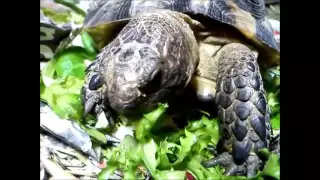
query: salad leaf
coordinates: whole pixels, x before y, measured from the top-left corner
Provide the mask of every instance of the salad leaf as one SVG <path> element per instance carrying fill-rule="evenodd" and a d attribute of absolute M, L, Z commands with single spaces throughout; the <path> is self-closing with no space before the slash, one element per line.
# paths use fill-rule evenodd
<path fill-rule="evenodd" d="M 55 68 L 56 61 L 53 59 L 49 61 L 44 67 L 41 71 L 41 78 L 44 85 L 45 86 L 47 87 L 48 86 L 54 82 Z"/>
<path fill-rule="evenodd" d="M 43 79 L 43 83 L 47 86 L 48 86 L 60 78 L 65 78 L 65 76 L 73 76 L 83 80 L 85 75 L 85 70 L 86 66 L 85 61 L 87 59 L 93 58 L 87 52 L 84 48 L 77 46 L 72 46 L 56 54 L 53 59 L 52 58 L 41 71 L 41 75 Z"/>
<path fill-rule="evenodd" d="M 130 169 L 125 170 L 123 174 L 124 174 L 124 179 L 136 179 L 135 172 L 134 174 L 134 170 L 131 166 Z"/>
<path fill-rule="evenodd" d="M 271 109 L 271 125 L 274 131 L 275 130 L 279 130 L 280 128 L 280 66 L 277 67 L 268 69 L 263 73 L 263 77 L 265 86 L 267 92 L 267 96 L 268 104 Z"/>
<path fill-rule="evenodd" d="M 65 78 L 61 79 L 58 80 L 54 82 L 49 86 L 45 88 L 44 92 L 41 97 L 41 98 L 45 100 L 53 110 L 60 118 L 65 119 L 70 119 L 81 120 L 82 113 L 83 111 L 83 107 L 80 100 L 80 90 L 83 84 L 83 80 L 81 80 L 73 76 L 66 76 Z"/>
<path fill-rule="evenodd" d="M 271 121 L 272 127 L 274 130 L 279 130 L 280 128 L 280 113 L 276 115 L 277 116 L 272 117 Z"/>
<path fill-rule="evenodd" d="M 271 109 L 271 124 L 273 129 L 276 130 L 280 129 L 280 101 L 279 103 L 278 99 L 274 93 L 268 93 L 268 102 L 269 106 Z"/>
<path fill-rule="evenodd" d="M 170 169 L 172 168 L 172 164 L 169 159 L 168 156 L 168 155 L 172 155 L 174 154 L 170 149 L 179 147 L 174 143 L 168 142 L 165 138 L 165 140 L 160 142 L 159 145 L 157 153 L 158 153 L 157 160 L 157 164 L 158 164 L 157 168 L 160 170 Z"/>
<path fill-rule="evenodd" d="M 183 130 L 175 133 L 168 138 L 164 135 L 156 136 L 151 134 L 152 125 L 161 118 L 167 105 L 165 104 L 160 104 L 159 108 L 145 115 L 138 124 L 141 129 L 140 131 L 136 131 L 136 137 L 138 132 L 142 132 L 144 136 L 149 135 L 148 139 L 140 137 L 143 141 L 138 140 L 131 136 L 126 136 L 125 138 L 118 148 L 114 148 L 112 151 L 112 157 L 109 150 L 104 157 L 108 156 L 110 161 L 124 172 L 130 177 L 133 178 L 133 174 L 137 174 L 139 164 L 147 169 L 154 179 L 184 179 L 186 176 L 186 171 L 192 172 L 199 179 L 213 178 L 213 179 L 222 177 L 221 173 L 222 169 L 214 168 L 208 170 L 201 165 L 202 158 L 212 158 L 212 154 L 207 149 L 208 144 L 216 144 L 219 137 L 219 132 L 218 123 L 216 119 L 209 120 L 205 115 L 199 120 L 195 121 L 190 121 L 187 127 Z M 106 168 L 111 168 L 107 166 Z"/>
<path fill-rule="evenodd" d="M 151 130 L 156 123 L 159 119 L 166 111 L 168 107 L 168 104 L 159 104 L 157 108 L 153 111 L 147 114 L 143 115 L 143 116 L 139 121 L 136 127 L 136 131 L 135 135 L 136 137 L 139 141 L 143 141 L 148 138 L 148 136 Z"/>
<path fill-rule="evenodd" d="M 84 79 L 86 66 L 84 62 L 84 60 L 90 58 L 85 49 L 81 47 L 75 46 L 73 46 L 63 51 L 55 56 L 56 62 L 55 66 L 55 70 L 57 74 L 57 77 L 64 77 L 70 75 L 70 76 L 74 76 L 80 79 Z"/>
<path fill-rule="evenodd" d="M 43 81 L 43 78 L 44 77 L 40 76 L 40 97 L 44 97 L 43 96 L 45 92 L 45 85 Z"/>
<path fill-rule="evenodd" d="M 123 141 L 119 147 L 122 153 L 126 153 L 127 158 L 132 161 L 136 163 L 139 163 L 141 161 L 137 156 L 137 155 L 141 155 L 141 151 L 140 153 L 141 147 L 139 145 L 138 141 L 133 137 L 127 134 L 123 140 Z"/>
<path fill-rule="evenodd" d="M 266 148 L 264 148 L 259 151 L 261 154 L 268 158 L 267 162 L 266 163 L 262 172 L 258 172 L 256 178 L 261 177 L 272 177 L 276 179 L 280 180 L 280 159 L 279 155 L 275 154 L 271 152 Z"/>
<path fill-rule="evenodd" d="M 267 162 L 262 172 L 262 173 L 264 176 L 268 176 L 278 179 L 280 179 L 280 171 L 279 156 L 275 154 L 271 153 Z"/>
<path fill-rule="evenodd" d="M 57 12 L 49 8 L 41 8 L 42 12 L 43 10 L 44 15 L 48 17 L 54 21 L 55 23 L 59 24 L 63 24 L 71 22 L 75 22 L 77 24 L 81 24 L 83 22 L 84 18 L 83 16 L 78 14 L 74 12 L 69 10 L 70 11 L 61 12 Z"/>
<path fill-rule="evenodd" d="M 156 157 L 156 153 L 158 148 L 156 144 L 153 140 L 154 139 L 150 139 L 150 140 L 142 145 L 142 157 L 141 157 L 145 164 L 147 168 L 153 176 L 155 176 L 157 164 Z"/>
<path fill-rule="evenodd" d="M 80 92 L 82 85 L 83 87 L 85 73 L 84 71 L 86 66 L 83 59 L 87 59 L 88 55 L 85 49 L 81 47 L 75 47 L 73 46 L 62 51 L 54 56 L 42 70 L 40 80 L 40 98 L 46 101 L 53 110 L 60 118 L 67 119 L 72 119 L 80 121 L 83 109 L 80 99 Z"/>
<path fill-rule="evenodd" d="M 84 47 L 90 55 L 91 54 L 93 55 L 91 56 L 96 56 L 98 51 L 96 48 L 94 41 L 92 38 L 87 32 L 83 31 L 81 35 L 82 43 Z"/>
<path fill-rule="evenodd" d="M 213 172 L 201 165 L 201 163 L 195 159 L 190 159 L 190 160 L 187 165 L 188 169 L 195 175 L 196 179 L 222 179 L 223 176 L 219 173 L 217 173 Z"/>
<path fill-rule="evenodd" d="M 209 120 L 206 116 L 202 116 L 202 118 L 197 122 L 201 122 L 201 128 L 195 129 L 194 132 L 197 136 L 206 135 L 206 136 L 210 136 L 211 139 L 210 139 L 212 143 L 216 145 L 218 142 L 220 137 L 219 130 L 219 123 L 217 119 L 215 119 Z M 190 123 L 188 127 L 192 127 L 195 128 L 195 127 L 194 123 L 198 123 L 196 122 L 192 123 Z"/>
<path fill-rule="evenodd" d="M 179 153 L 177 155 L 178 159 L 172 164 L 175 165 L 176 165 L 184 160 L 185 157 L 191 152 L 192 146 L 196 143 L 197 139 L 197 136 L 195 134 L 191 133 L 186 130 L 185 131 L 185 137 L 180 137 L 180 143 L 181 145 Z"/>
<path fill-rule="evenodd" d="M 107 139 L 105 135 L 100 132 L 99 131 L 92 128 L 87 127 L 83 126 L 80 127 L 85 130 L 88 135 L 93 138 L 99 142 L 103 144 L 106 144 L 107 143 Z"/>
<path fill-rule="evenodd" d="M 273 110 L 280 104 L 277 98 L 275 93 L 270 92 L 270 93 L 267 94 L 268 100 L 268 104 L 271 108 Z"/>
<path fill-rule="evenodd" d="M 140 145 L 137 140 L 133 137 L 128 135 L 126 135 L 123 140 L 121 144 L 117 147 L 112 149 L 113 150 L 105 150 L 103 151 L 103 155 L 108 159 L 108 163 L 106 168 L 105 168 L 100 172 L 98 176 L 99 178 L 103 178 L 108 177 L 114 173 L 116 169 L 121 169 L 125 172 L 126 176 L 132 177 L 133 174 L 138 170 L 138 166 L 139 164 L 142 160 L 142 149 Z"/>
<path fill-rule="evenodd" d="M 117 168 L 117 166 L 115 166 L 110 163 L 110 165 L 108 162 L 108 168 L 104 168 L 98 175 L 98 180 L 103 180 L 110 179 L 111 176 Z"/>
<path fill-rule="evenodd" d="M 170 179 L 172 180 L 185 179 L 185 171 L 159 171 L 157 174 L 155 179 L 159 179 L 160 180 L 165 179 L 170 180 Z"/>
<path fill-rule="evenodd" d="M 259 153 L 268 158 L 271 152 L 270 152 L 268 148 L 262 148 L 264 149 L 260 149 L 259 152 Z"/>

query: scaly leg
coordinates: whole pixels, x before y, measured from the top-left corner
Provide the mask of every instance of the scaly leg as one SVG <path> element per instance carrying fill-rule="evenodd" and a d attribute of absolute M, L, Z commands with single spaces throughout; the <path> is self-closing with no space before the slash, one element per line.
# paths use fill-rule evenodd
<path fill-rule="evenodd" d="M 257 59 L 251 50 L 244 45 L 237 43 L 233 43 L 223 46 L 217 54 L 218 66 L 218 72 L 216 92 L 216 102 L 218 106 L 218 116 L 221 121 L 221 131 L 225 133 L 222 136 L 222 141 L 225 141 L 224 147 L 227 151 L 220 154 L 214 158 L 202 163 L 206 167 L 211 167 L 219 164 L 226 167 L 225 175 L 233 175 L 246 173 L 248 177 L 255 176 L 257 169 L 261 166 L 261 161 L 256 154 L 261 148 L 268 147 L 269 142 L 270 126 L 269 118 L 270 112 L 268 108 L 258 63 Z"/>

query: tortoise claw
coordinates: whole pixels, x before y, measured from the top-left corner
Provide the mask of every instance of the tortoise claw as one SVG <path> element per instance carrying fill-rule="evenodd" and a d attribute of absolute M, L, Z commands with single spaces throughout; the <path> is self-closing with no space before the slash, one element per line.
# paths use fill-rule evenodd
<path fill-rule="evenodd" d="M 235 165 L 237 164 L 232 163 L 225 169 L 227 170 L 223 173 L 227 176 L 233 176 L 237 174 L 239 170 L 239 166 Z"/>
<path fill-rule="evenodd" d="M 229 166 L 233 160 L 232 159 L 232 155 L 230 153 L 226 152 L 223 153 L 207 161 L 202 162 L 202 165 L 207 168 L 216 166 L 217 165 L 221 165 L 225 167 Z"/>
<path fill-rule="evenodd" d="M 102 100 L 102 94 L 101 90 L 90 90 L 86 85 L 84 86 L 83 86 L 80 93 L 81 95 L 81 101 L 84 106 L 83 118 L 84 117 L 85 117 L 89 114 L 94 110 L 94 113 L 97 114 L 99 113 L 101 108 L 99 106 Z M 97 109 L 98 108 L 100 109 Z"/>
<path fill-rule="evenodd" d="M 259 160 L 258 156 L 252 155 L 250 155 L 247 160 L 246 162 L 247 164 L 247 177 L 250 178 L 255 176 L 256 174 L 256 173 L 261 166 L 260 159 Z"/>
<path fill-rule="evenodd" d="M 84 107 L 83 117 L 86 117 L 92 110 L 96 104 L 95 98 L 94 100 L 92 96 L 91 98 L 90 98 L 85 102 Z"/>
<path fill-rule="evenodd" d="M 213 153 L 214 156 L 217 156 L 218 155 L 217 151 L 215 147 L 211 145 L 207 145 L 209 146 L 207 148 L 209 152 Z"/>
<path fill-rule="evenodd" d="M 224 175 L 229 176 L 238 175 L 242 175 L 246 173 L 248 178 L 253 177 L 255 176 L 257 171 L 260 167 L 260 159 L 255 155 L 250 155 L 246 161 L 246 162 L 240 165 L 238 165 L 235 163 L 231 154 L 227 152 L 225 152 L 207 161 L 202 162 L 202 165 L 207 168 L 212 167 L 219 165 L 220 165 L 226 169 L 224 173 Z"/>

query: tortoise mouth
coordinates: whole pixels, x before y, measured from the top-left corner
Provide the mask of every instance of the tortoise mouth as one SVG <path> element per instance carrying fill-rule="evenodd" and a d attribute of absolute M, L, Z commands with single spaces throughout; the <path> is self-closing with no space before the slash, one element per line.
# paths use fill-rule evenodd
<path fill-rule="evenodd" d="M 140 105 L 143 100 L 143 96 L 142 98 L 141 93 L 139 90 L 128 90 L 124 93 L 121 93 L 110 97 L 110 104 L 113 109 L 120 114 L 127 115 L 135 114 L 135 113 L 139 108 Z"/>
<path fill-rule="evenodd" d="M 140 114 L 142 109 L 141 106 L 143 105 L 141 105 L 142 103 L 138 101 L 134 101 L 130 102 L 121 104 L 121 106 L 113 107 L 116 111 L 117 113 L 127 116 L 135 116 Z"/>
<path fill-rule="evenodd" d="M 116 108 L 120 113 L 125 114 L 136 114 L 142 111 L 147 111 L 150 104 L 155 103 L 152 101 L 154 101 L 152 97 L 156 96 L 157 92 L 161 89 L 162 79 L 163 74 L 161 71 L 157 70 L 150 75 L 151 77 L 149 81 L 147 82 L 140 83 L 134 87 L 131 83 L 131 88 L 127 89 L 122 93 L 117 92 L 119 98 L 118 99 L 118 100 L 115 99 L 118 104 Z M 137 111 L 137 113 L 134 112 Z"/>

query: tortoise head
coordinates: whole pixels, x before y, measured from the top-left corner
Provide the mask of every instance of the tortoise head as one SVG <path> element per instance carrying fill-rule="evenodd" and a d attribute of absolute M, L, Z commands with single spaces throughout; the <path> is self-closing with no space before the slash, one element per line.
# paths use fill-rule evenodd
<path fill-rule="evenodd" d="M 147 102 L 152 96 L 156 96 L 158 90 L 161 89 L 163 82 L 163 77 L 167 76 L 167 71 L 164 71 L 164 60 L 159 56 L 158 52 L 148 45 L 140 44 L 135 41 L 132 41 L 122 44 L 118 38 L 110 44 L 108 59 L 105 60 L 101 70 L 104 74 L 107 89 L 108 100 L 112 108 L 121 113 L 128 114 L 136 111 L 142 104 Z M 149 106 L 153 103 L 149 102 Z"/>
<path fill-rule="evenodd" d="M 130 20 L 110 43 L 102 49 L 97 59 L 102 80 L 105 85 L 105 98 L 110 106 L 119 113 L 126 114 L 131 114 L 136 112 L 147 111 L 156 106 L 159 102 L 168 100 L 171 95 L 175 95 L 183 90 L 190 81 L 195 69 L 197 62 L 198 47 L 190 47 L 197 45 L 190 29 L 188 34 L 185 26 L 184 28 L 181 23 L 171 16 L 163 12 L 153 12 L 151 13 L 143 13 Z"/>

